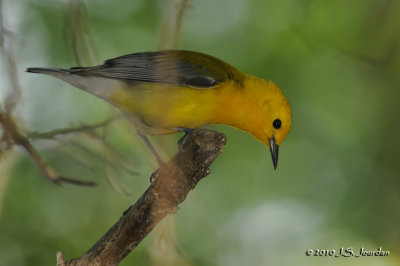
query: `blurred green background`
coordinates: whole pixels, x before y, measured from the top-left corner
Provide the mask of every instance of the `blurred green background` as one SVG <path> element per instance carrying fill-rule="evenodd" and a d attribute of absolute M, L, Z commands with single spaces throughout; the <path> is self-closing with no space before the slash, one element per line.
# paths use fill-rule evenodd
<path fill-rule="evenodd" d="M 400 2 L 395 0 L 336 1 L 310 0 L 191 0 L 184 13 L 179 48 L 207 53 L 222 59 L 244 71 L 276 82 L 290 101 L 293 115 L 292 130 L 281 146 L 278 170 L 274 171 L 268 149 L 245 133 L 225 126 L 212 127 L 226 134 L 229 142 L 211 168 L 211 174 L 192 191 L 173 219 L 169 218 L 123 261 L 120 265 L 169 265 L 237 265 L 364 265 L 385 266 L 400 265 L 400 52 L 399 47 L 400 25 Z M 57 250 L 62 250 L 65 259 L 77 257 L 87 251 L 143 192 L 149 183 L 149 177 L 156 164 L 130 126 L 121 119 L 90 134 L 80 133 L 32 142 L 45 159 L 61 174 L 71 177 L 96 181 L 99 185 L 94 188 L 78 187 L 70 185 L 56 186 L 46 180 L 28 157 L 16 147 L 2 156 L 0 163 L 0 265 L 55 265 Z M 14 51 L 22 96 L 15 113 L 18 124 L 26 131 L 47 131 L 60 128 L 98 123 L 119 112 L 98 99 L 51 77 L 24 73 L 26 67 L 46 66 L 63 67 L 99 64 L 106 59 L 133 52 L 158 50 L 162 41 L 161 31 L 168 15 L 168 1 L 144 0 L 85 1 L 25 0 L 3 0 L 3 24 L 11 32 L 6 34 Z M 338 249 L 342 247 L 372 250 L 380 248 L 391 252 L 387 257 L 339 258 L 306 256 L 307 249 Z M 151 139 L 170 156 L 176 151 L 175 142 L 180 136 L 164 136 Z M 2 64 L 0 95 L 3 102 L 9 88 Z"/>

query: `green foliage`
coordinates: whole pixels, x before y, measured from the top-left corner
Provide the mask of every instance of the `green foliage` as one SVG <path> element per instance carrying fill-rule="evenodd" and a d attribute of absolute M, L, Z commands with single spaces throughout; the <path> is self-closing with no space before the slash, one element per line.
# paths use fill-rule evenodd
<path fill-rule="evenodd" d="M 213 54 L 246 72 L 277 82 L 292 105 L 293 121 L 292 130 L 281 146 L 278 169 L 274 172 L 267 148 L 246 134 L 224 126 L 215 128 L 227 134 L 228 143 L 223 152 L 213 165 L 210 173 L 188 197 L 176 215 L 178 241 L 191 262 L 197 265 L 398 265 L 400 256 L 400 177 L 399 68 L 400 1 L 345 1 L 299 0 L 269 1 L 261 0 L 203 1 L 191 0 L 184 14 L 180 48 Z M 99 184 L 96 188 L 74 187 L 70 185 L 56 186 L 44 179 L 31 161 L 23 154 L 19 154 L 10 171 L 0 173 L 0 178 L 9 178 L 0 189 L 6 191 L 0 197 L 0 265 L 54 265 L 56 250 L 62 250 L 66 259 L 82 255 L 118 219 L 121 214 L 146 188 L 154 163 L 132 129 L 120 121 L 100 132 L 128 161 L 133 172 L 116 170 L 103 163 L 107 155 L 101 143 L 90 140 L 84 134 L 68 135 L 66 142 L 34 141 L 35 145 L 53 167 L 70 177 L 94 180 Z M 7 1 L 17 15 L 13 20 L 17 23 L 17 62 L 24 97 L 18 107 L 25 129 L 44 131 L 72 125 L 93 124 L 106 119 L 116 111 L 102 101 L 49 77 L 30 75 L 21 71 L 26 67 L 39 66 L 71 67 L 75 65 L 66 1 L 43 0 L 25 1 L 17 5 Z M 159 44 L 160 30 L 165 8 L 165 1 L 117 1 L 84 1 L 88 33 L 97 55 L 95 65 L 105 59 L 132 52 L 156 50 Z M 306 249 L 337 249 L 347 247 L 390 250 L 391 254 L 384 258 L 318 258 L 305 256 Z M 151 239 L 150 235 L 121 265 L 150 265 Z M 172 147 L 167 153 L 173 154 L 178 136 L 153 138 L 161 147 Z M 71 142 L 93 145 L 94 154 L 86 153 Z M 124 189 L 132 193 L 128 196 L 123 194 Z M 61 153 L 65 148 L 70 154 Z"/>

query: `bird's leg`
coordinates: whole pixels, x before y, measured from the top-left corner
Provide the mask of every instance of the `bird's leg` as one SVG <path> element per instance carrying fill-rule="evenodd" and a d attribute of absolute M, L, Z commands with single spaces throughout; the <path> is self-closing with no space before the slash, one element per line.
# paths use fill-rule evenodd
<path fill-rule="evenodd" d="M 193 132 L 193 129 L 180 127 L 176 127 L 178 128 L 172 128 L 172 129 L 180 132 L 184 132 L 185 133 L 184 136 L 179 139 L 177 143 L 179 148 L 180 149 L 185 141 L 188 135 Z"/>
<path fill-rule="evenodd" d="M 154 156 L 156 159 L 159 165 L 160 166 L 164 165 L 164 163 L 160 156 L 158 154 L 149 140 L 146 136 L 137 131 L 138 134 L 143 141 Z"/>

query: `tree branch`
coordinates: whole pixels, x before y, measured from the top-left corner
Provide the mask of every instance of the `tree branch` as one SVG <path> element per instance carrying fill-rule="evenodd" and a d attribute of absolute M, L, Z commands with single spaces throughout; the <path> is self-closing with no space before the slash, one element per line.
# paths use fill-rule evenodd
<path fill-rule="evenodd" d="M 64 135 L 72 133 L 76 133 L 85 132 L 93 130 L 104 127 L 108 125 L 112 122 L 119 118 L 121 116 L 117 115 L 119 116 L 114 116 L 98 123 L 96 124 L 88 125 L 84 125 L 76 127 L 64 128 L 57 129 L 45 132 L 29 132 L 27 135 L 28 138 L 33 139 L 50 139 L 55 137 L 59 135 Z"/>
<path fill-rule="evenodd" d="M 78 180 L 58 175 L 56 171 L 45 161 L 27 138 L 21 134 L 20 134 L 16 124 L 10 114 L 0 111 L 0 125 L 3 129 L 3 135 L 0 139 L 0 145 L 4 142 L 6 147 L 9 149 L 15 144 L 27 152 L 27 153 L 41 171 L 46 178 L 56 184 L 67 183 L 76 185 L 89 186 L 93 186 L 96 184 L 91 181 L 86 181 Z"/>
<path fill-rule="evenodd" d="M 134 205 L 129 207 L 122 216 L 95 245 L 91 248 L 81 257 L 70 261 L 65 261 L 62 257 L 61 251 L 57 253 L 57 265 L 116 265 L 126 257 L 153 229 L 166 215 L 175 213 L 178 209 L 178 205 L 184 201 L 190 190 L 194 188 L 200 180 L 209 174 L 209 166 L 221 152 L 226 142 L 226 138 L 223 134 L 210 130 L 195 130 L 185 138 L 185 142 L 179 147 L 179 151 L 169 162 L 162 166 L 155 172 L 151 175 L 151 185 L 137 201 Z"/>

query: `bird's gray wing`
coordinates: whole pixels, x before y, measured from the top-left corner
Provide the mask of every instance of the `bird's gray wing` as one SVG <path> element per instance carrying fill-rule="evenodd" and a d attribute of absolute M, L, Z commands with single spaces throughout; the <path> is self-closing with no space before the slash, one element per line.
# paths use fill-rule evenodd
<path fill-rule="evenodd" d="M 92 67 L 80 67 L 70 69 L 71 73 L 86 76 L 98 76 L 132 82 L 149 82 L 180 85 L 198 88 L 208 88 L 213 87 L 223 82 L 231 80 L 235 81 L 240 86 L 244 78 L 244 74 L 228 64 L 214 57 L 205 54 L 189 51 L 167 50 L 156 52 L 143 52 L 126 55 L 105 61 L 103 65 Z"/>

